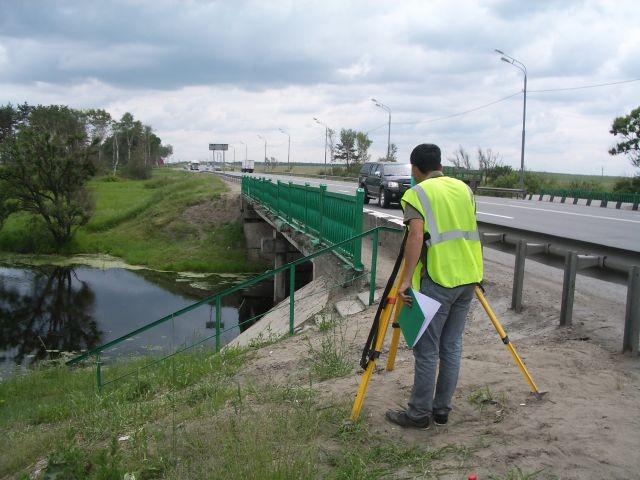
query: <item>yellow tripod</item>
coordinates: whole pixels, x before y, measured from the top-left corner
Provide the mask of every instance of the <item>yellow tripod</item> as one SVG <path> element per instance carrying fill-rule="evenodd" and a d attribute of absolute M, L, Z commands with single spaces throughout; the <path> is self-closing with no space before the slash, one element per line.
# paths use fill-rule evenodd
<path fill-rule="evenodd" d="M 400 272 L 396 277 L 393 284 L 386 298 L 382 298 L 383 307 L 378 320 L 377 329 L 369 356 L 368 361 L 355 398 L 350 417 L 350 421 L 355 421 L 359 418 L 370 379 L 383 346 L 390 318 L 394 317 L 392 338 L 386 368 L 387 372 L 393 370 L 400 337 L 400 330 L 397 320 L 402 307 L 397 295 L 400 281 L 403 277 L 404 269 L 404 260 L 400 266 Z M 521 373 L 529 385 L 532 392 L 536 398 L 540 398 L 545 394 L 540 392 L 503 328 L 488 303 L 480 287 L 475 287 L 475 294 L 480 302 L 501 339 L 511 354 Z"/>

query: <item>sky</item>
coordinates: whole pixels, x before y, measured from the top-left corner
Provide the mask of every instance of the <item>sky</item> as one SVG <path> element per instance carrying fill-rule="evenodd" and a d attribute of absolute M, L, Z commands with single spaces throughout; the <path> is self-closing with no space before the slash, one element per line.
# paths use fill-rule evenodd
<path fill-rule="evenodd" d="M 291 161 L 324 162 L 324 127 L 314 122 L 314 116 L 333 129 L 350 128 L 370 133 L 372 160 L 387 154 L 387 113 L 370 100 L 374 98 L 391 108 L 391 141 L 398 145 L 399 160 L 407 162 L 412 148 L 419 143 L 436 143 L 442 148 L 444 164 L 459 145 L 474 154 L 479 147 L 497 152 L 505 164 L 519 167 L 522 128 L 523 72 L 500 59 L 497 48 L 523 63 L 528 71 L 525 165 L 529 170 L 630 176 L 634 170 L 627 159 L 607 154 L 615 139 L 609 132 L 612 120 L 640 105 L 640 82 L 566 91 L 540 91 L 640 79 L 640 3 L 636 0 L 600 1 L 543 0 L 429 1 L 182 1 L 154 0 L 110 1 L 0 0 L 0 103 L 64 104 L 77 108 L 104 108 L 117 118 L 129 111 L 174 147 L 173 161 L 210 160 L 209 143 L 231 143 L 228 159 L 263 159 L 265 137 L 268 156 L 287 161 L 287 131 L 291 139 Z M 484 108 L 475 108 L 503 99 Z"/>

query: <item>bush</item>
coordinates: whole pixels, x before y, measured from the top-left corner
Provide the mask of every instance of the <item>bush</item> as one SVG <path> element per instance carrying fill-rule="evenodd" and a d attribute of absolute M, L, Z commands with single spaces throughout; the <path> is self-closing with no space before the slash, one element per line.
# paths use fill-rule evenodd
<path fill-rule="evenodd" d="M 628 193 L 640 193 L 640 176 L 635 176 L 621 179 L 616 182 L 613 188 L 613 192 Z"/>
<path fill-rule="evenodd" d="M 604 190 L 602 183 L 596 181 L 590 180 L 584 180 L 580 181 L 573 181 L 569 184 L 568 188 L 572 190 L 584 190 L 589 191 L 600 192 Z"/>
<path fill-rule="evenodd" d="M 132 162 L 127 164 L 123 167 L 122 172 L 123 176 L 133 179 L 144 180 L 151 178 L 152 167 L 149 165 L 132 161 Z"/>

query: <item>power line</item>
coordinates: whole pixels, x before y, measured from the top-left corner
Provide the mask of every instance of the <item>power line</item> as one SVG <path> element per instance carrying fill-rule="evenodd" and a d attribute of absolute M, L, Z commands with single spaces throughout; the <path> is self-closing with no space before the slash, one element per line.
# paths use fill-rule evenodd
<path fill-rule="evenodd" d="M 493 101 L 464 111 L 451 114 L 446 116 L 438 117 L 431 119 L 413 122 L 392 122 L 392 124 L 413 124 L 430 123 L 439 121 L 460 116 L 480 110 L 501 102 L 505 101 L 517 95 L 519 95 L 523 92 L 516 92 L 507 96 Z"/>
<path fill-rule="evenodd" d="M 622 84 L 636 82 L 640 81 L 640 78 L 633 79 L 613 82 L 589 85 L 563 88 L 549 89 L 532 90 L 528 90 L 529 93 L 558 92 L 556 91 L 567 91 L 585 89 L 595 88 L 604 86 L 608 86 Z"/>

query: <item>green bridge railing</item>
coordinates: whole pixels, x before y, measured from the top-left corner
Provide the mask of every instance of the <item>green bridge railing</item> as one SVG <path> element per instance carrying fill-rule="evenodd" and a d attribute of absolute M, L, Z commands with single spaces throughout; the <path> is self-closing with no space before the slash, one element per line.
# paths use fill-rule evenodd
<path fill-rule="evenodd" d="M 337 253 L 344 257 L 358 270 L 362 269 L 361 256 L 361 235 L 363 223 L 364 191 L 358 187 L 355 196 L 327 191 L 326 184 L 315 188 L 306 183 L 302 185 L 291 182 L 285 182 L 247 176 L 243 176 L 241 186 L 243 195 L 259 203 L 273 214 L 322 245 L 331 245 L 340 244 Z M 344 242 L 350 238 L 354 240 Z"/>
<path fill-rule="evenodd" d="M 267 312 L 244 320 L 235 325 L 225 328 L 222 322 L 222 307 L 224 298 L 262 282 L 270 280 L 277 274 L 289 273 L 289 334 L 294 334 L 295 302 L 299 300 L 295 292 L 296 267 L 319 256 L 333 254 L 337 251 L 343 249 L 356 240 L 360 242 L 366 237 L 372 237 L 371 267 L 369 272 L 354 270 L 346 272 L 344 278 L 338 278 L 334 284 L 327 283 L 326 291 L 340 288 L 361 278 L 369 277 L 369 304 L 373 304 L 376 282 L 377 258 L 377 250 L 380 232 L 402 233 L 402 229 L 381 226 L 358 234 L 331 245 L 322 248 L 311 254 L 272 270 L 267 271 L 252 278 L 206 297 L 201 300 L 146 324 L 122 336 L 74 357 L 65 363 L 70 366 L 89 361 L 95 367 L 96 386 L 100 392 L 105 386 L 114 384 L 126 378 L 135 378 L 140 381 L 140 372 L 160 365 L 164 362 L 198 347 L 206 347 L 207 342 L 215 343 L 215 351 L 219 351 L 222 345 L 222 335 L 230 330 L 255 321 L 282 306 L 277 306 Z M 135 353 L 123 358 L 123 353 L 126 349 L 126 342 L 143 339 L 146 332 L 153 332 L 163 327 L 169 327 L 166 335 L 173 336 L 184 315 L 202 307 L 201 315 L 206 319 L 215 318 L 215 334 L 189 341 L 178 342 L 172 337 L 169 351 L 157 356 Z M 136 360 L 132 364 L 133 368 L 129 370 L 119 365 L 113 370 L 117 375 L 113 378 L 109 378 L 109 363 L 117 364 L 118 360 Z M 157 346 L 151 345 L 150 351 L 155 351 Z"/>
<path fill-rule="evenodd" d="M 539 201 L 545 195 L 549 195 L 552 200 L 556 197 L 560 198 L 562 203 L 568 198 L 572 198 L 574 205 L 580 199 L 586 199 L 589 206 L 593 200 L 601 200 L 601 206 L 606 207 L 609 202 L 615 202 L 618 209 L 622 203 L 631 203 L 633 210 L 637 210 L 640 203 L 640 194 L 616 192 L 599 192 L 576 189 L 542 189 L 539 194 Z"/>

